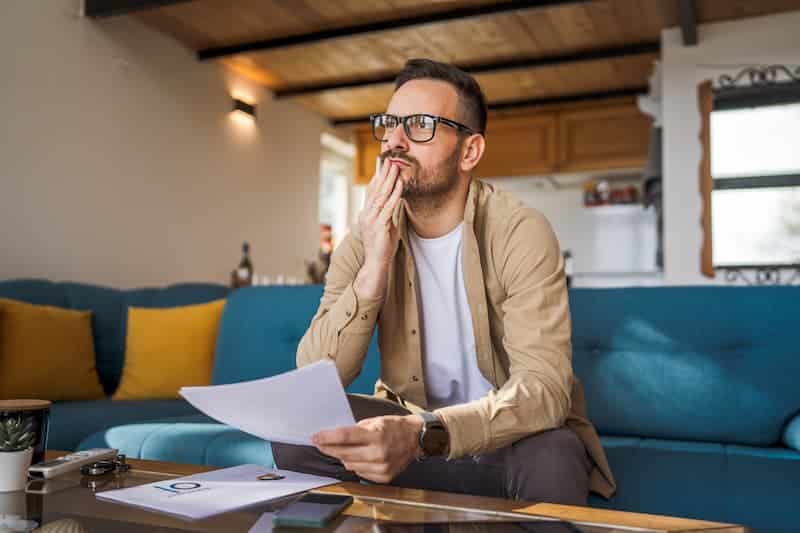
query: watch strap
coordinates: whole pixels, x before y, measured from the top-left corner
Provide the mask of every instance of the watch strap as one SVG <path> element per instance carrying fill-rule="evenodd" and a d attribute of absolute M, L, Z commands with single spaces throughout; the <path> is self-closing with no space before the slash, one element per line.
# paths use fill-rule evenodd
<path fill-rule="evenodd" d="M 419 434 L 418 441 L 419 446 L 422 451 L 421 459 L 430 456 L 426 451 L 425 441 L 427 433 L 432 430 L 434 431 L 439 430 L 446 433 L 446 429 L 443 423 L 437 416 L 430 412 L 424 411 L 417 413 L 423 420 L 423 426 Z"/>

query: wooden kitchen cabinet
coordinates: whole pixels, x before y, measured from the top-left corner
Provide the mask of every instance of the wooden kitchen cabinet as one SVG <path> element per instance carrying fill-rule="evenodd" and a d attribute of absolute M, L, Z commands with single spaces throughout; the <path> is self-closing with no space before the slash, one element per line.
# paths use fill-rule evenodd
<path fill-rule="evenodd" d="M 555 171 L 557 130 L 556 117 L 552 114 L 538 114 L 533 116 L 499 117 L 490 117 L 486 135 L 486 150 L 474 173 L 475 177 L 521 176 L 548 173 Z"/>
<path fill-rule="evenodd" d="M 643 167 L 646 161 L 650 131 L 650 119 L 639 111 L 633 103 L 600 107 L 558 111 L 558 124 L 559 130 L 557 170 L 561 172 Z"/>
<path fill-rule="evenodd" d="M 372 178 L 375 172 L 375 161 L 380 152 L 381 143 L 374 139 L 371 129 L 367 128 L 354 129 L 354 139 L 356 146 L 356 155 L 354 165 L 354 183 L 358 185 L 367 185 Z"/>

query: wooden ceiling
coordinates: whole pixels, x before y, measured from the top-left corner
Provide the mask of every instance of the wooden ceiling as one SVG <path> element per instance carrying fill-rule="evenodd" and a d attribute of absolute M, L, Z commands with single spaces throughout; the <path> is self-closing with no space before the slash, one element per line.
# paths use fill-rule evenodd
<path fill-rule="evenodd" d="M 426 57 L 455 64 L 475 74 L 491 104 L 523 103 L 579 95 L 596 96 L 636 92 L 646 87 L 653 61 L 658 58 L 660 33 L 663 28 L 681 25 L 688 44 L 696 24 L 795 10 L 800 10 L 800 0 L 550 0 L 528 1 L 448 0 L 152 0 L 158 7 L 128 11 L 147 25 L 168 34 L 198 53 L 198 61 L 219 61 L 269 88 L 280 98 L 290 98 L 337 122 L 354 119 L 385 109 L 392 92 L 392 80 L 408 58 Z"/>

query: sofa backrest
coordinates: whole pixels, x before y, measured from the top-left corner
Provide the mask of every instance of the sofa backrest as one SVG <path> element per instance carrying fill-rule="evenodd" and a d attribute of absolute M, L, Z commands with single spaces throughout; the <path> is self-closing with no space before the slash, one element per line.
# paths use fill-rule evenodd
<path fill-rule="evenodd" d="M 219 334 L 212 380 L 213 384 L 226 384 L 272 376 L 296 368 L 296 349 L 319 305 L 323 290 L 321 285 L 299 286 L 261 286 L 239 289 L 231 293 L 226 303 Z M 373 336 L 366 361 L 359 377 L 348 387 L 347 391 L 368 394 L 373 392 L 375 382 L 379 376 L 379 359 L 375 334 Z"/>
<path fill-rule="evenodd" d="M 787 421 L 800 412 L 800 347 L 797 317 L 800 313 L 800 287 L 657 287 L 612 289 L 570 289 L 570 301 L 573 324 L 573 366 L 584 387 L 590 418 L 601 434 L 736 443 L 762 446 L 777 444 Z M 296 347 L 320 303 L 323 286 L 251 287 L 229 293 L 217 343 L 213 383 L 220 384 L 266 377 L 295 368 Z M 78 283 L 56 283 L 44 280 L 0 280 L 0 297 L 93 312 L 93 328 L 98 372 L 106 393 L 111 394 L 118 384 L 124 360 L 127 307 L 167 307 L 201 303 L 228 296 L 229 288 L 214 284 L 182 284 L 159 288 L 124 290 Z M 349 392 L 371 393 L 381 367 L 374 335 L 362 373 L 348 388 Z"/>
<path fill-rule="evenodd" d="M 127 331 L 127 308 L 131 306 L 138 307 L 170 307 L 202 303 L 225 297 L 229 291 L 224 285 L 200 283 L 186 283 L 157 288 L 122 290 L 96 285 L 66 282 L 54 282 L 38 279 L 0 280 L 0 296 L 42 305 L 50 305 L 65 308 L 91 311 L 97 370 L 106 394 L 112 394 L 119 383 L 124 362 L 125 342 Z"/>
<path fill-rule="evenodd" d="M 660 287 L 612 289 L 574 289 L 569 293 L 573 323 L 573 366 L 584 387 L 590 418 L 601 434 L 737 443 L 762 446 L 776 444 L 787 421 L 800 410 L 800 319 L 800 287 Z"/>

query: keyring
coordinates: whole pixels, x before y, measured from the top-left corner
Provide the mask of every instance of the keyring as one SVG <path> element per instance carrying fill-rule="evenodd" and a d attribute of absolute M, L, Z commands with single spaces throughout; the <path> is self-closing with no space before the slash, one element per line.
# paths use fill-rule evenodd
<path fill-rule="evenodd" d="M 126 462 L 126 456 L 123 454 L 119 454 L 115 459 L 99 461 L 85 465 L 81 469 L 81 475 L 92 477 L 102 476 L 111 472 L 115 472 L 122 473 L 127 471 L 131 468 Z"/>

